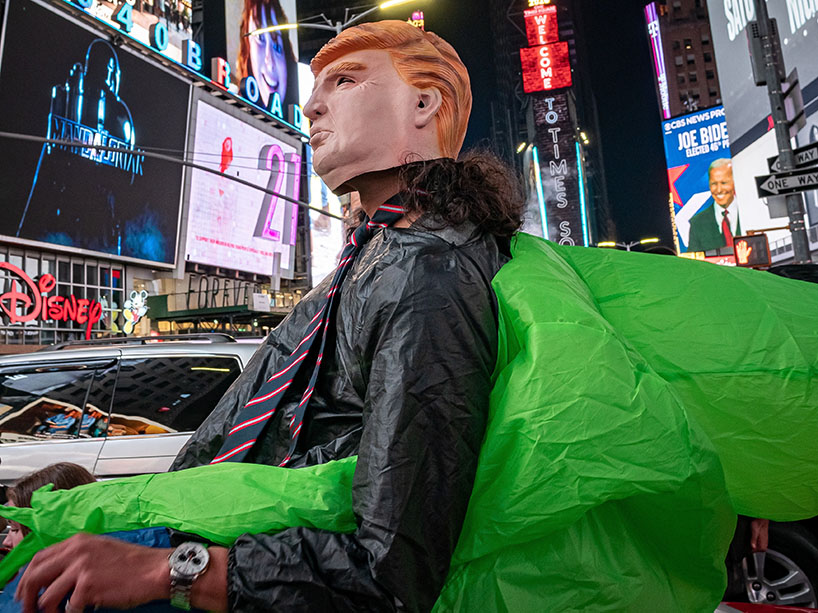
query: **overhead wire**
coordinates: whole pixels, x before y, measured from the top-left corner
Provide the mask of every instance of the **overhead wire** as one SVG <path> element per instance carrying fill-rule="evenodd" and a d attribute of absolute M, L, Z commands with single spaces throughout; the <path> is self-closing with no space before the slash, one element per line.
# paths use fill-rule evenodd
<path fill-rule="evenodd" d="M 107 151 L 135 153 L 147 157 L 178 164 L 225 178 L 267 194 L 275 196 L 300 207 L 322 215 L 343 221 L 344 217 L 310 205 L 297 199 L 256 184 L 252 182 L 185 159 L 154 152 L 145 149 L 133 150 L 93 144 L 93 145 L 77 140 L 56 139 L 26 134 L 0 131 L 0 138 L 55 145 Z"/>

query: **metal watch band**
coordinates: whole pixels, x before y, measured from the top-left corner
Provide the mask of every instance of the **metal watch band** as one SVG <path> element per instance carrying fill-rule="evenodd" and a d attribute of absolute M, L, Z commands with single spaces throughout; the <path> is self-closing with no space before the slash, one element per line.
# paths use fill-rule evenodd
<path fill-rule="evenodd" d="M 173 607 L 188 611 L 191 609 L 190 599 L 194 577 L 181 575 L 171 568 L 170 573 L 171 584 L 170 595 L 170 603 Z"/>

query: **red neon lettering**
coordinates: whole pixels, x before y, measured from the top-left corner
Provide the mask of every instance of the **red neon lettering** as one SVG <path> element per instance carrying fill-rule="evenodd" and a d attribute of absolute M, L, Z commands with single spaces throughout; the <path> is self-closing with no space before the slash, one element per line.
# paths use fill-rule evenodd
<path fill-rule="evenodd" d="M 47 298 L 47 305 L 48 309 L 47 314 L 47 319 L 58 320 L 62 317 L 62 302 L 64 301 L 64 297 L 60 296 L 51 296 Z"/>
<path fill-rule="evenodd" d="M 93 299 L 77 299 L 73 294 L 67 299 L 61 296 L 44 296 L 56 287 L 56 281 L 52 274 L 44 274 L 36 282 L 17 266 L 6 262 L 0 262 L 0 270 L 8 270 L 13 276 L 10 280 L 10 290 L 0 295 L 0 308 L 7 318 L 10 324 L 22 323 L 39 318 L 43 321 L 47 320 L 64 321 L 72 320 L 80 324 L 86 324 L 85 338 L 90 339 L 92 327 L 101 320 L 102 312 L 101 304 Z"/>
<path fill-rule="evenodd" d="M 77 298 L 73 295 L 71 295 L 65 300 L 64 304 L 63 311 L 61 319 L 64 321 L 68 321 L 70 319 L 76 321 L 77 319 Z"/>
<path fill-rule="evenodd" d="M 18 291 L 18 279 L 11 279 L 10 291 L 0 295 L 0 307 L 6 315 L 11 323 L 26 322 L 36 318 L 41 306 L 41 296 L 35 283 L 18 266 L 5 262 L 0 262 L 0 269 L 5 269 L 17 276 L 24 285 L 23 291 Z M 23 314 L 18 314 L 18 309 L 22 306 Z M 33 304 L 34 308 L 26 312 Z M 5 305 L 8 300 L 8 306 Z"/>
<path fill-rule="evenodd" d="M 76 322 L 82 325 L 86 323 L 88 319 L 89 299 L 79 299 L 77 302 L 77 311 Z"/>

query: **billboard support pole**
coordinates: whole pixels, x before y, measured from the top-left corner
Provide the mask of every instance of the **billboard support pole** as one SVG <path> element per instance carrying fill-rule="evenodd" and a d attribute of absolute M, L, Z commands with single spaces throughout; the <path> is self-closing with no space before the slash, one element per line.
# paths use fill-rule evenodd
<path fill-rule="evenodd" d="M 789 125 L 784 104 L 784 97 L 779 76 L 785 73 L 782 57 L 774 52 L 771 22 L 767 11 L 766 0 L 754 0 L 758 30 L 761 39 L 764 56 L 763 61 L 765 77 L 778 149 L 781 171 L 788 171 L 796 168 L 795 159 L 790 140 Z M 804 211 L 802 194 L 786 194 L 786 204 L 793 247 L 794 263 L 811 263 L 809 243 L 804 221 Z"/>

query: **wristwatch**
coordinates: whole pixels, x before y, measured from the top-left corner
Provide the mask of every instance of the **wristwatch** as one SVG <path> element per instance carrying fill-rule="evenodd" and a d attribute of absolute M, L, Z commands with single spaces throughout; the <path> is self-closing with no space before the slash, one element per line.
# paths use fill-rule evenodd
<path fill-rule="evenodd" d="M 170 597 L 170 604 L 177 608 L 189 611 L 191 607 L 190 600 L 193 583 L 198 577 L 206 571 L 210 558 L 209 553 L 204 545 L 196 542 L 184 542 L 169 555 L 170 579 L 171 584 Z"/>

